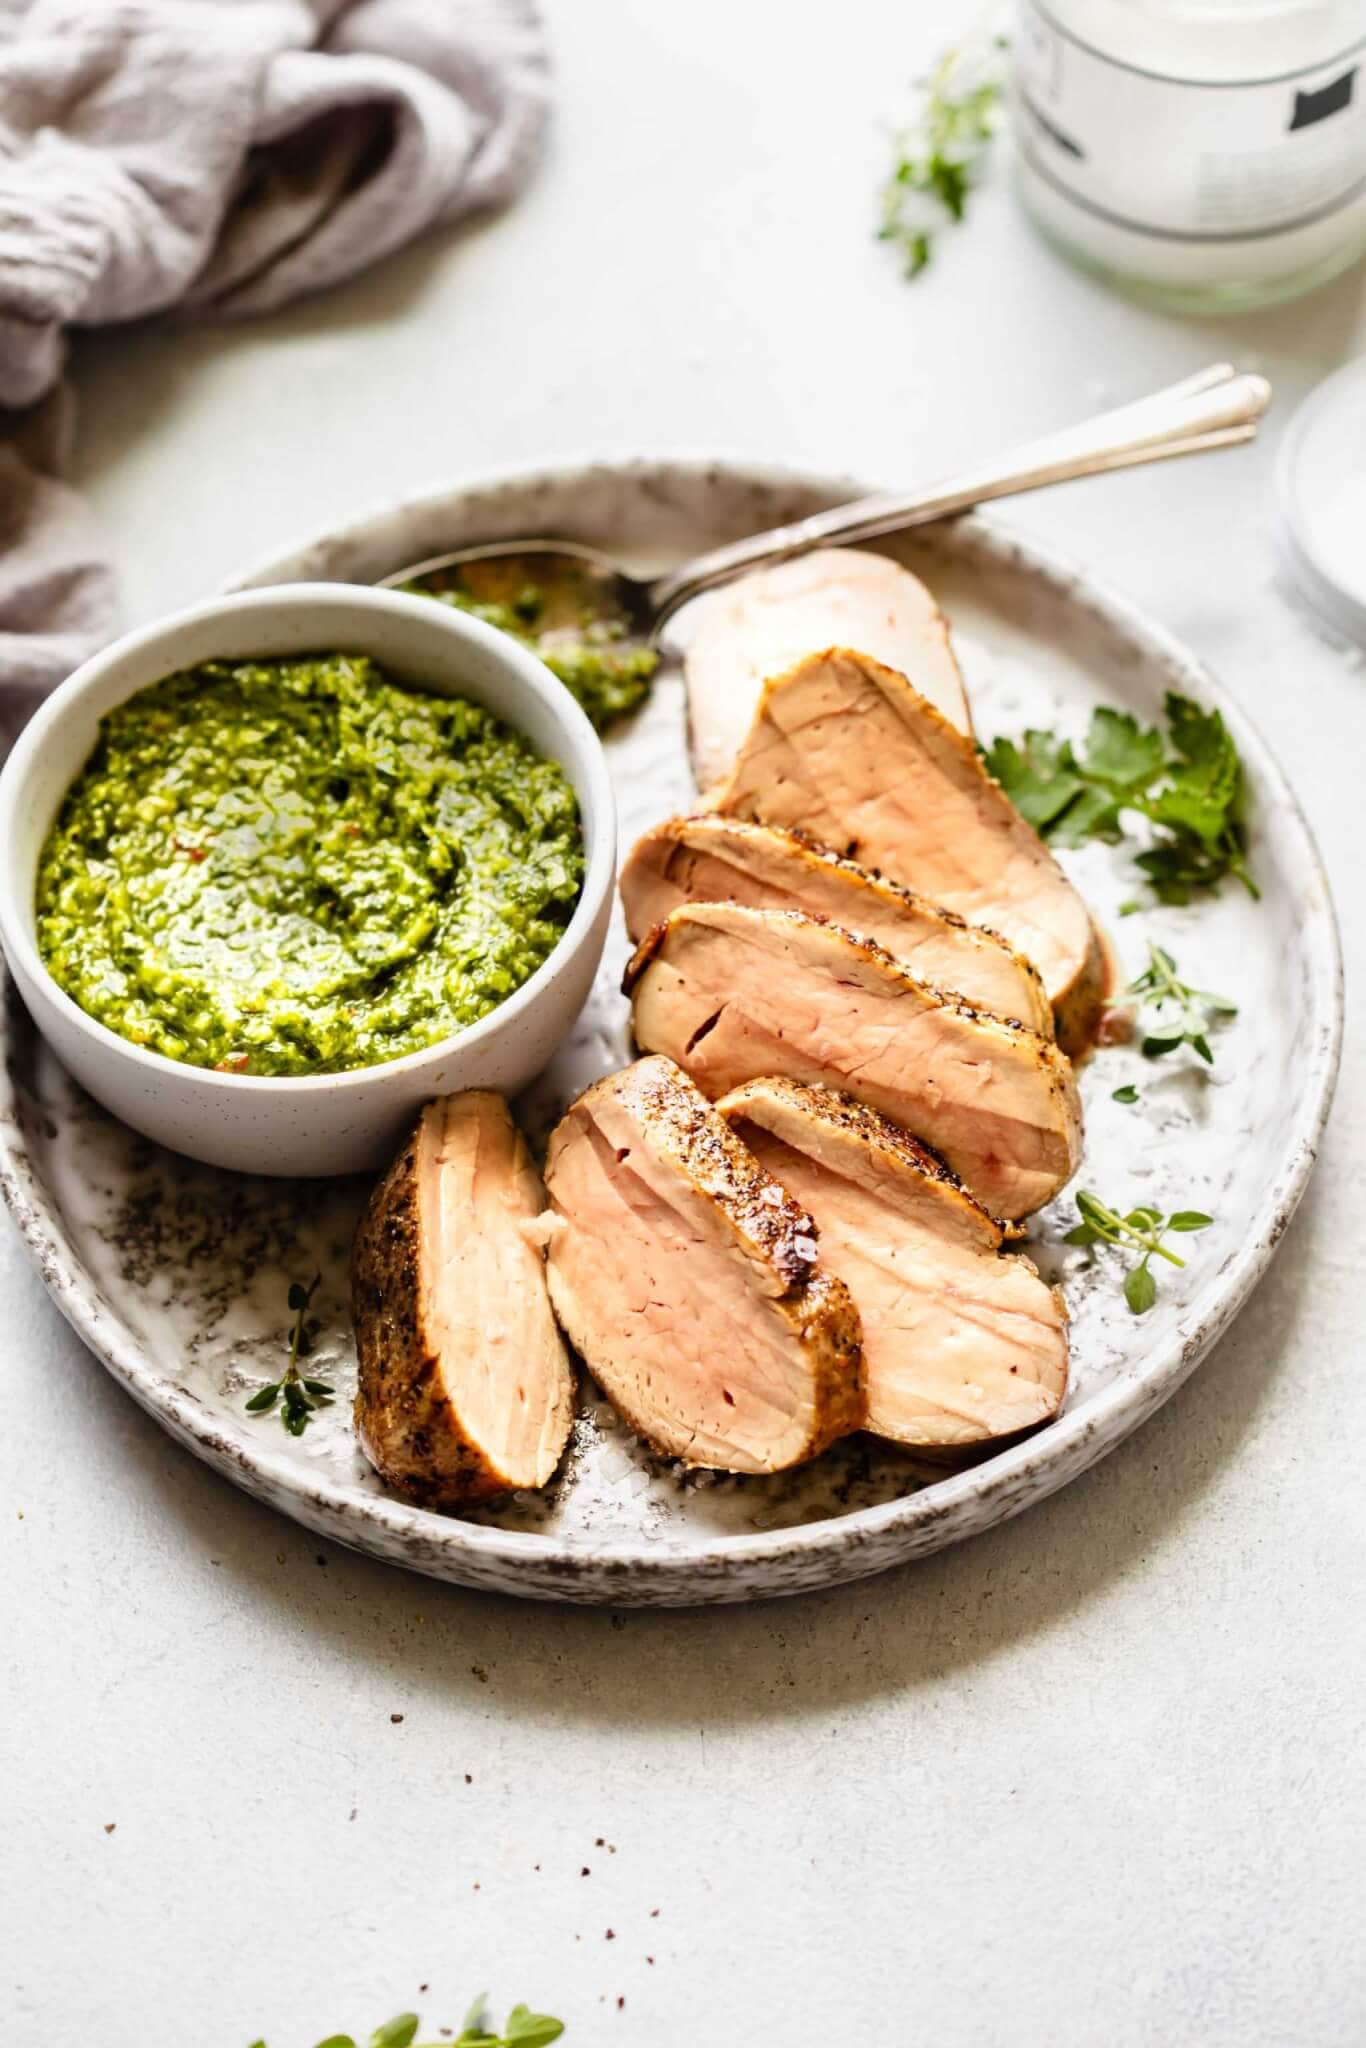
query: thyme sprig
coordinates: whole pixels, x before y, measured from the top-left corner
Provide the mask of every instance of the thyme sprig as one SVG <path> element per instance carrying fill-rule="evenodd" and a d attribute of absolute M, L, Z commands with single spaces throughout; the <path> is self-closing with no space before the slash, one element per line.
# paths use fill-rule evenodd
<path fill-rule="evenodd" d="M 315 1411 L 331 1402 L 336 1392 L 331 1382 L 301 1375 L 298 1362 L 311 1355 L 321 1324 L 307 1313 L 321 1277 L 317 1274 L 307 1287 L 296 1281 L 289 1286 L 287 1301 L 295 1317 L 291 1328 L 286 1369 L 279 1379 L 260 1388 L 245 1404 L 248 1413 L 264 1413 L 279 1405 L 280 1420 L 290 1435 L 301 1437 Z"/>
<path fill-rule="evenodd" d="M 921 99 L 914 118 L 896 133 L 894 167 L 881 189 L 879 239 L 891 243 L 901 254 L 906 278 L 918 277 L 930 261 L 935 233 L 962 220 L 970 193 L 979 178 L 1000 120 L 1006 37 L 978 34 L 944 51 L 926 78 L 916 82 Z"/>
<path fill-rule="evenodd" d="M 1169 1009 L 1175 1010 L 1175 1030 L 1168 1021 L 1162 1028 L 1143 1037 L 1141 1050 L 1148 1058 L 1160 1058 L 1187 1043 L 1203 1061 L 1212 1066 L 1214 1057 L 1207 1034 L 1217 1020 L 1237 1015 L 1237 1006 L 1225 997 L 1181 982 L 1173 957 L 1151 941 L 1147 968 L 1128 986 L 1128 993 L 1145 998 L 1147 1006 L 1160 1014 Z"/>
<path fill-rule="evenodd" d="M 1153 1258 L 1160 1258 L 1181 1269 L 1186 1261 L 1162 1241 L 1168 1233 L 1190 1233 L 1205 1229 L 1214 1221 L 1209 1215 L 1189 1209 L 1166 1215 L 1149 1206 L 1140 1206 L 1121 1216 L 1093 1194 L 1083 1190 L 1075 1197 L 1080 1223 L 1065 1235 L 1064 1243 L 1089 1247 L 1102 1243 L 1124 1249 L 1136 1249 L 1141 1255 L 1126 1275 L 1123 1292 L 1127 1305 L 1136 1316 L 1151 1310 L 1157 1298 L 1157 1284 L 1150 1267 Z"/>
<path fill-rule="evenodd" d="M 534 2013 L 523 2003 L 512 2008 L 501 2034 L 489 2031 L 486 2022 L 487 1994 L 478 1996 L 466 2017 L 460 2034 L 454 2041 L 415 2043 L 421 2020 L 412 2012 L 402 2013 L 372 2030 L 364 2048 L 546 2048 L 564 2033 L 564 2023 L 552 2016 Z M 359 2048 L 356 2038 L 350 2034 L 327 2035 L 315 2048 Z M 256 2040 L 250 2048 L 268 2048 L 264 2040 Z"/>

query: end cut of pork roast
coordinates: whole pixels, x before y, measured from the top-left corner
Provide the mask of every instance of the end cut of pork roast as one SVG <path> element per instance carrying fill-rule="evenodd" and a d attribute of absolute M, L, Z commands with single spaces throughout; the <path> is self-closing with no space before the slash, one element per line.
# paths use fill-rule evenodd
<path fill-rule="evenodd" d="M 1053 1008 L 1059 1042 L 1078 1051 L 1093 1035 L 1106 990 L 1105 955 L 1085 905 L 1043 843 L 986 770 L 973 744 L 905 676 L 850 648 L 831 647 L 767 682 L 728 781 L 717 792 L 714 807 L 728 814 L 800 831 L 1003 937 L 1038 967 Z"/>
<path fill-rule="evenodd" d="M 844 1286 L 820 1267 L 810 1219 L 753 1159 L 712 1105 L 670 1061 L 649 1057 L 591 1086 L 569 1109 L 550 1140 L 545 1178 L 552 1208 L 546 1229 L 549 1288 L 562 1327 L 624 1420 L 659 1450 L 693 1465 L 753 1474 L 775 1472 L 811 1457 L 864 1421 L 858 1319 Z"/>
<path fill-rule="evenodd" d="M 883 946 L 919 979 L 956 994 L 974 1006 L 1052 1036 L 1052 1012 L 1036 968 L 1001 938 L 795 833 L 713 812 L 669 820 L 641 836 L 621 873 L 620 888 L 629 934 L 634 944 L 679 905 L 689 901 L 735 902 L 758 908 L 793 909 L 820 916 Z"/>
<path fill-rule="evenodd" d="M 1052 1042 L 1014 1023 L 986 1016 L 918 980 L 880 947 L 803 913 L 754 909 L 732 904 L 694 903 L 675 910 L 638 948 L 626 975 L 637 1045 L 675 1060 L 713 1100 L 750 1080 L 774 1074 L 849 1092 L 936 1150 L 992 1214 L 1012 1220 L 1028 1214 L 1054 1196 L 1080 1163 L 1080 1104 L 1071 1064 Z"/>
<path fill-rule="evenodd" d="M 352 1252 L 352 1294 L 359 1363 L 356 1423 L 365 1452 L 386 1480 L 416 1501 L 438 1508 L 455 1508 L 548 1482 L 564 1451 L 573 1413 L 573 1368 L 550 1309 L 543 1256 L 534 1234 L 545 1203 L 544 1189 L 502 1096 L 488 1091 L 470 1091 L 429 1103 L 363 1213 Z"/>
<path fill-rule="evenodd" d="M 809 653 L 835 644 L 853 647 L 911 677 L 953 725 L 966 732 L 972 730 L 967 701 L 945 620 L 930 592 L 910 571 L 883 555 L 854 549 L 830 547 L 752 571 L 696 602 L 694 627 L 684 657 L 693 766 L 700 789 L 707 790 L 725 777 L 752 718 L 765 679 L 783 673 Z"/>
<path fill-rule="evenodd" d="M 823 1262 L 847 1284 L 861 1315 L 869 1430 L 905 1445 L 961 1449 L 1018 1434 L 1056 1415 L 1067 1386 L 1068 1350 L 1062 1302 L 1023 1254 L 1003 1252 L 1004 1231 L 932 1153 L 852 1098 L 782 1080 L 762 1078 L 731 1093 L 717 1105 L 756 1157 L 815 1218 Z"/>

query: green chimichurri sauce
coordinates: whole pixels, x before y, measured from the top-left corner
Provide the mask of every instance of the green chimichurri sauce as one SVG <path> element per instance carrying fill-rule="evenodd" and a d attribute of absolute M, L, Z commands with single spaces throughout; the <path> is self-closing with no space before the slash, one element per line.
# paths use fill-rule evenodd
<path fill-rule="evenodd" d="M 129 1040 L 190 1064 L 252 1074 L 301 1075 L 370 1066 L 419 1050 L 484 1016 L 526 981 L 559 941 L 581 893 L 584 854 L 576 798 L 563 772 L 512 729 L 475 704 L 400 687 L 367 657 L 330 656 L 201 665 L 146 688 L 105 717 L 94 753 L 67 796 L 41 855 L 36 892 L 38 946 L 53 976 L 82 1008 Z"/>
<path fill-rule="evenodd" d="M 603 607 L 601 591 L 592 575 L 558 567 L 552 578 L 528 582 L 514 563 L 494 558 L 454 567 L 400 586 L 409 593 L 427 596 L 467 612 L 531 647 L 581 704 L 596 729 L 602 730 L 643 702 L 661 658 L 654 649 L 631 640 L 627 622 Z"/>

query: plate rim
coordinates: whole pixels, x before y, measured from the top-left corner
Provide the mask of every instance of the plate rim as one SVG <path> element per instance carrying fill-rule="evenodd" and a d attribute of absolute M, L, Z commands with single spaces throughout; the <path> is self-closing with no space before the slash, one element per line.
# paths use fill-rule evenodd
<path fill-rule="evenodd" d="M 645 1581 L 665 1597 L 676 1580 L 679 1603 L 698 1596 L 699 1582 L 742 1574 L 749 1583 L 736 1597 L 800 1591 L 881 1570 L 928 1547 L 915 1539 L 942 1523 L 945 1543 L 1012 1516 L 1074 1478 L 1114 1448 L 1172 1395 L 1238 1315 L 1268 1265 L 1305 1190 L 1331 1105 L 1340 1062 L 1344 1020 L 1343 962 L 1335 905 L 1314 834 L 1297 796 L 1255 724 L 1206 664 L 1139 605 L 1053 547 L 975 513 L 953 523 L 991 558 L 1041 579 L 1053 592 L 1150 652 L 1220 710 L 1297 832 L 1319 895 L 1317 973 L 1308 978 L 1310 1043 L 1306 1054 L 1302 1113 L 1239 1246 L 1206 1284 L 1218 1297 L 1173 1331 L 1153 1356 L 1143 1352 L 1080 1407 L 989 1459 L 887 1502 L 774 1530 L 712 1535 L 673 1549 L 636 1541 L 603 1547 L 448 1517 L 300 1466 L 286 1453 L 210 1419 L 201 1401 L 153 1367 L 130 1332 L 109 1327 L 98 1305 L 98 1288 L 71 1233 L 59 1228 L 20 1130 L 8 1061 L 0 1062 L 0 1189 L 50 1296 L 84 1342 L 142 1406 L 199 1456 L 289 1513 L 278 1493 L 326 1518 L 327 1534 L 365 1547 L 363 1528 L 384 1531 L 387 1559 L 427 1572 L 466 1557 L 478 1581 L 515 1592 L 520 1574 L 564 1576 L 561 1597 L 611 1599 L 614 1580 Z M 798 489 L 838 499 L 870 488 L 859 479 L 737 452 L 660 449 L 626 455 L 571 455 L 468 471 L 394 497 L 255 560 L 222 588 L 235 591 L 280 578 L 278 564 L 362 536 L 391 517 L 502 487 L 562 486 L 591 472 L 615 476 L 687 473 L 698 484 L 718 470 L 760 489 Z M 754 1577 L 783 1566 L 795 1574 L 790 1583 L 766 1589 Z M 973 1506 L 973 1530 L 953 1526 Z M 551 1589 L 542 1583 L 521 1590 L 543 1598 Z M 609 1583 L 596 1589 L 587 1580 L 596 1572 Z M 828 1555 L 829 1571 L 810 1569 Z"/>

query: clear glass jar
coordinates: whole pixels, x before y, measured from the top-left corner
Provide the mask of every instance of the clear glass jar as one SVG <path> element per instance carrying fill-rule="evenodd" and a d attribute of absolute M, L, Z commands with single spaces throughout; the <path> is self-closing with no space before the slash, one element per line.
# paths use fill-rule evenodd
<path fill-rule="evenodd" d="M 1338 274 L 1366 252 L 1366 0 L 1017 0 L 1012 96 L 1018 177 L 1027 206 L 1045 233 L 1084 266 L 1137 297 L 1169 307 L 1202 312 L 1234 311 L 1296 295 Z"/>

